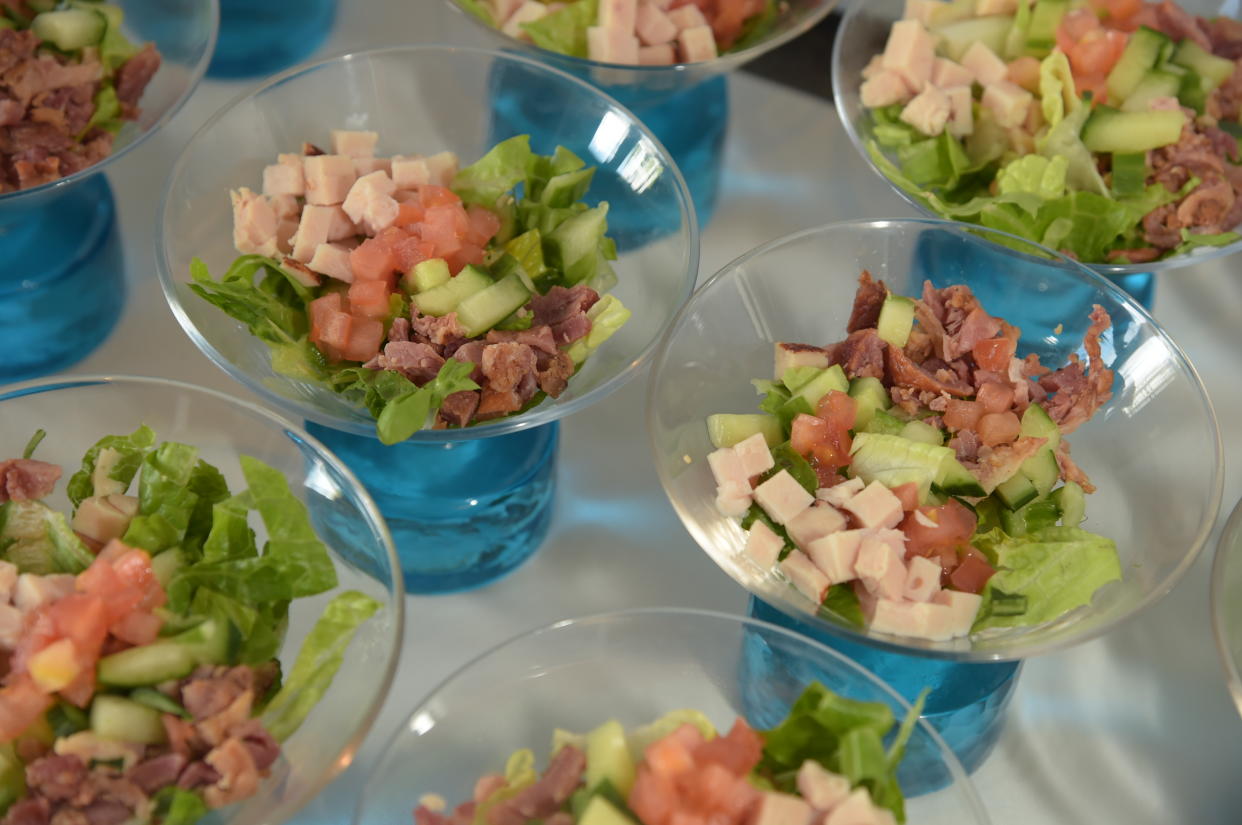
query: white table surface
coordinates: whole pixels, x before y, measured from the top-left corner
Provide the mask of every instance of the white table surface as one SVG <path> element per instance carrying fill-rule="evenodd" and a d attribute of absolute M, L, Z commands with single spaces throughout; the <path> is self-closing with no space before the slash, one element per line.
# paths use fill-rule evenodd
<path fill-rule="evenodd" d="M 1227 693 L 1209 625 L 1208 584 L 1215 534 L 1198 561 L 1168 598 L 1103 639 L 1027 662 L 1000 745 L 973 778 L 995 823 L 1242 823 L 1242 722 Z M 642 428 L 645 377 L 562 426 L 559 498 L 549 539 L 533 560 L 510 577 L 482 591 L 454 596 L 409 598 L 406 643 L 390 699 L 350 769 L 298 817 L 299 822 L 347 822 L 368 769 L 414 703 L 444 677 L 478 653 L 514 634 L 561 618 L 635 606 L 680 605 L 744 613 L 745 596 L 688 537 L 660 489 Z M 730 78 L 730 122 L 719 209 L 702 234 L 702 279 L 763 241 L 812 225 L 849 218 L 905 216 L 911 210 L 858 158 L 829 103 L 741 73 Z M 119 327 L 99 349 L 69 372 L 142 374 L 177 378 L 244 396 L 249 394 L 200 354 L 175 322 L 156 283 L 154 253 L 157 201 L 168 172 L 184 144 L 209 115 L 253 84 L 206 81 L 164 132 L 110 168 L 108 176 L 117 198 L 130 294 Z M 1159 281 L 1155 315 L 1187 352 L 1205 380 L 1221 422 L 1228 467 L 1219 528 L 1242 493 L 1242 374 L 1235 360 L 1242 352 L 1242 256 L 1177 271 Z M 336 28 L 318 55 L 412 42 L 480 42 L 478 32 L 433 0 L 342 0 Z"/>

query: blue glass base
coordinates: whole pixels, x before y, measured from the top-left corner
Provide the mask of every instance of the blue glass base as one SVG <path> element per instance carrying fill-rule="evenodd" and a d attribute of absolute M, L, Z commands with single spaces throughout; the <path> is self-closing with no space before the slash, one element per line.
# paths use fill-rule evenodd
<path fill-rule="evenodd" d="M 220 0 L 220 24 L 216 48 L 207 72 L 207 76 L 218 79 L 258 77 L 272 74 L 300 62 L 321 45 L 331 30 L 336 10 L 336 0 Z"/>
<path fill-rule="evenodd" d="M 1129 294 L 1139 303 L 1150 312 L 1154 310 L 1155 290 L 1155 277 L 1153 273 L 1136 273 L 1127 275 L 1115 276 L 1106 276 L 1111 281 Z"/>
<path fill-rule="evenodd" d="M 925 704 L 923 718 L 940 733 L 969 773 L 980 767 L 994 746 L 1004 725 L 1004 713 L 1016 684 L 1021 662 L 987 663 L 967 663 L 899 654 L 851 641 L 790 617 L 752 596 L 748 612 L 750 616 L 805 635 L 838 651 L 873 673 L 912 703 L 925 688 L 931 689 Z M 941 759 L 937 753 L 911 750 L 903 762 L 898 776 L 903 789 L 908 796 L 931 792 L 944 786 L 943 773 L 938 767 Z M 781 667 L 807 681 L 818 679 L 832 689 L 830 681 L 808 664 L 781 662 Z M 742 667 L 759 668 L 771 667 L 771 650 L 765 657 L 757 656 L 760 651 L 748 650 Z M 753 710 L 748 703 L 748 717 Z"/>
<path fill-rule="evenodd" d="M 0 214 L 0 259 L 6 263 L 0 279 L 0 383 L 37 377 L 61 370 L 89 355 L 109 334 L 121 315 L 125 298 L 125 270 L 112 193 L 105 176 L 97 173 L 63 190 L 42 197 L 27 207 L 19 200 Z"/>
<path fill-rule="evenodd" d="M 391 446 L 382 445 L 376 438 L 353 435 L 307 421 L 307 430 L 327 445 L 360 479 L 386 519 L 399 555 L 407 592 L 419 594 L 449 593 L 486 585 L 517 568 L 537 550 L 549 529 L 554 495 L 559 424 L 555 423 L 495 437 L 435 443 L 410 441 Z"/>

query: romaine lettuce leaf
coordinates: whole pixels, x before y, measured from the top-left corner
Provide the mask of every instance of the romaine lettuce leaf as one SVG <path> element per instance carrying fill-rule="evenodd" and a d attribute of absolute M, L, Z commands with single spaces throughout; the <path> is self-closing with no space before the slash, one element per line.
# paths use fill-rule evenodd
<path fill-rule="evenodd" d="M 155 432 L 144 424 L 128 436 L 114 435 L 102 438 L 88 450 L 83 459 L 81 467 L 67 482 L 66 493 L 75 508 L 85 499 L 95 494 L 92 478 L 100 453 L 105 449 L 111 449 L 121 454 L 108 473 L 108 477 L 128 487 L 144 460 L 146 453 L 155 443 Z"/>
<path fill-rule="evenodd" d="M 852 586 L 847 583 L 840 583 L 830 586 L 818 611 L 820 615 L 843 620 L 856 627 L 863 627 L 865 623 L 860 602 Z"/>
<path fill-rule="evenodd" d="M 504 195 L 525 179 L 532 154 L 529 135 L 517 135 L 495 145 L 482 157 L 474 163 L 461 169 L 453 179 L 451 189 L 465 202 L 491 207 Z"/>
<path fill-rule="evenodd" d="M 172 442 L 163 442 L 145 457 L 139 477 L 139 510 L 121 540 L 128 545 L 141 548 L 152 554 L 182 543 L 200 498 L 190 487 L 190 481 L 198 462 L 198 449 L 189 445 Z"/>
<path fill-rule="evenodd" d="M 535 45 L 541 48 L 575 57 L 584 58 L 588 57 L 587 36 L 587 28 L 596 24 L 598 16 L 598 0 L 575 0 L 562 8 L 535 21 L 522 24 L 522 29 L 528 34 Z"/>
<path fill-rule="evenodd" d="M 377 417 L 377 434 L 382 443 L 389 445 L 404 441 L 426 425 L 431 415 L 438 409 L 445 398 L 455 392 L 480 389 L 478 384 L 469 377 L 475 365 L 449 358 L 441 367 L 436 377 L 420 388 L 416 388 L 388 401 Z"/>
<path fill-rule="evenodd" d="M 1059 50 L 1055 50 L 1040 62 L 1039 76 L 1040 98 L 1044 120 L 1050 128 L 1055 128 L 1067 114 L 1073 112 L 1082 106 L 1082 101 L 1078 98 L 1071 68 L 1067 56 Z"/>
<path fill-rule="evenodd" d="M 1080 134 L 1084 124 L 1091 111 L 1089 107 L 1081 106 L 1067 111 L 1058 124 L 1041 137 L 1035 140 L 1038 153 L 1049 158 L 1064 157 L 1067 163 L 1066 181 L 1069 189 L 1092 193 L 1108 199 L 1111 193 L 1098 170 L 1094 157 L 1081 141 Z"/>
<path fill-rule="evenodd" d="M 287 275 L 278 267 L 273 266 L 271 260 L 259 255 L 248 255 L 237 258 L 219 282 L 212 278 L 205 264 L 196 257 L 191 263 L 191 290 L 233 318 L 247 325 L 251 333 L 267 343 L 288 344 L 301 340 L 307 333 L 307 315 L 306 302 L 292 286 L 287 290 L 261 286 L 274 276 L 288 284 Z M 262 276 L 263 280 L 256 284 L 255 276 Z"/>
<path fill-rule="evenodd" d="M 1056 156 L 1050 159 L 1041 155 L 1028 155 L 1014 159 L 998 171 L 996 179 L 999 194 L 1006 195 L 1021 193 L 1029 193 L 1037 196 L 1042 200 L 1048 200 L 1059 197 L 1065 193 L 1068 162 L 1063 156 Z"/>
<path fill-rule="evenodd" d="M 1241 239 L 1242 235 L 1237 232 L 1229 232 L 1214 234 L 1201 234 L 1193 233 L 1186 229 L 1181 229 L 1181 235 L 1183 242 L 1174 250 L 1174 254 L 1181 254 L 1199 247 L 1216 247 L 1229 245 Z"/>
<path fill-rule="evenodd" d="M 738 38 L 734 42 L 724 53 L 730 53 L 742 51 L 760 42 L 768 36 L 779 19 L 780 5 L 776 0 L 765 0 L 763 7 L 760 11 L 745 20 Z"/>
<path fill-rule="evenodd" d="M 291 596 L 295 598 L 323 593 L 337 585 L 337 575 L 327 548 L 314 532 L 305 505 L 294 496 L 283 473 L 256 459 L 242 455 L 239 462 L 248 485 L 247 493 L 254 508 L 259 513 L 268 533 L 268 540 L 263 550 L 263 560 L 275 566 L 289 584 Z"/>
<path fill-rule="evenodd" d="M 489 26 L 498 27 L 499 23 L 494 19 L 492 14 L 487 5 L 479 0 L 457 0 L 458 5 L 470 14 L 474 16 Z"/>
<path fill-rule="evenodd" d="M 208 814 L 209 808 L 197 793 L 179 788 L 173 784 L 160 790 L 151 798 L 155 805 L 155 820 L 164 825 L 192 825 Z"/>
<path fill-rule="evenodd" d="M 17 566 L 20 572 L 42 575 L 57 573 L 77 573 L 89 566 L 93 557 L 70 527 L 64 515 L 37 501 L 9 501 L 0 506 L 0 548 L 5 559 Z"/>
<path fill-rule="evenodd" d="M 211 514 L 212 521 L 209 532 L 202 546 L 202 560 L 210 563 L 239 558 L 252 558 L 258 555 L 255 534 L 248 524 L 248 515 L 253 506 L 249 493 L 243 492 L 235 496 L 228 497 L 213 504 Z"/>

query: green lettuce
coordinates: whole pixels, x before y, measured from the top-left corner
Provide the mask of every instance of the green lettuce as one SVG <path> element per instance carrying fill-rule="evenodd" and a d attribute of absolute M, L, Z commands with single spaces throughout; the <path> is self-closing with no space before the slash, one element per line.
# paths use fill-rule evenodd
<path fill-rule="evenodd" d="M 461 169 L 452 180 L 451 189 L 465 202 L 490 207 L 519 183 L 525 180 L 532 155 L 529 135 L 517 135 L 496 145 L 474 163 Z"/>
<path fill-rule="evenodd" d="M 994 560 L 997 571 L 985 585 L 982 603 L 972 631 L 1042 624 L 1089 603 L 1094 593 L 1106 583 L 1120 579 L 1121 571 L 1115 543 L 1109 539 L 1075 527 L 1053 526 L 1019 537 L 1007 536 L 998 530 L 976 537 L 975 545 Z M 994 609 L 997 604 L 1014 603 L 1015 599 L 1025 600 L 1025 609 L 1020 612 Z"/>
<path fill-rule="evenodd" d="M 182 543 L 197 506 L 199 497 L 190 487 L 190 481 L 198 462 L 198 451 L 195 447 L 174 442 L 164 442 L 145 457 L 140 475 L 138 492 L 139 506 L 138 513 L 131 521 L 122 539 L 127 544 L 142 548 L 153 554 Z"/>
<path fill-rule="evenodd" d="M 1049 200 L 1059 197 L 1065 193 L 1068 162 L 1063 156 L 1056 156 L 1050 159 L 1041 155 L 1027 155 L 1013 160 L 999 170 L 996 178 L 999 194 L 1008 195 L 1019 193 L 1028 193 L 1038 196 L 1041 200 Z"/>
<path fill-rule="evenodd" d="M 1040 62 L 1039 76 L 1040 98 L 1044 119 L 1050 128 L 1055 128 L 1067 114 L 1075 111 L 1083 105 L 1077 95 L 1072 71 L 1067 56 L 1057 49 Z"/>
<path fill-rule="evenodd" d="M 574 0 L 560 9 L 532 22 L 522 24 L 522 29 L 528 34 L 535 45 L 541 48 L 567 55 L 582 58 L 588 57 L 587 28 L 595 25 L 598 17 L 598 0 Z"/>
<path fill-rule="evenodd" d="M 775 0 L 765 0 L 763 7 L 760 11 L 745 20 L 738 37 L 732 45 L 725 52 L 730 53 L 742 51 L 764 40 L 772 31 L 780 18 L 781 5 Z"/>
<path fill-rule="evenodd" d="M 1228 245 L 1242 239 L 1242 235 L 1237 232 L 1229 232 L 1214 234 L 1203 234 L 1193 233 L 1186 229 L 1181 229 L 1182 243 L 1174 250 L 1175 254 L 1181 254 L 1199 247 L 1216 247 Z"/>
<path fill-rule="evenodd" d="M 79 573 L 92 563 L 93 557 L 72 529 L 64 515 L 37 501 L 9 501 L 0 506 L 0 545 L 4 559 L 16 565 L 20 572 L 47 575 L 57 573 Z"/>
<path fill-rule="evenodd" d="M 587 311 L 587 317 L 592 323 L 587 335 L 570 345 L 567 351 L 575 363 L 580 365 L 605 341 L 613 335 L 631 316 L 631 311 L 623 305 L 619 299 L 612 295 L 605 295 Z"/>
<path fill-rule="evenodd" d="M 1070 189 L 1096 194 L 1107 199 L 1111 193 L 1098 170 L 1093 156 L 1080 139 L 1082 127 L 1091 111 L 1089 107 L 1083 106 L 1066 113 L 1059 123 L 1036 141 L 1036 147 L 1040 155 L 1051 158 L 1061 156 L 1067 163 L 1066 182 Z"/>
<path fill-rule="evenodd" d="M 281 688 L 269 702 L 262 718 L 270 733 L 279 741 L 284 741 L 294 732 L 327 690 L 342 663 L 345 651 L 358 627 L 373 615 L 381 606 L 379 602 L 357 591 L 345 591 L 332 600 L 306 638 L 298 655 Z"/>
<path fill-rule="evenodd" d="M 23 451 L 22 455 L 23 459 L 30 459 L 33 455 L 39 445 L 46 436 L 46 431 L 40 428 L 36 430 L 28 441 Z"/>
<path fill-rule="evenodd" d="M 289 584 L 292 597 L 310 596 L 327 591 L 337 585 L 337 576 L 327 548 L 313 531 L 306 506 L 291 492 L 285 474 L 250 456 L 241 456 L 240 461 L 252 505 L 258 512 L 267 530 L 268 540 L 263 552 L 263 558 L 279 569 Z"/>
<path fill-rule="evenodd" d="M 487 25 L 492 26 L 498 25 L 486 4 L 477 0 L 457 0 L 458 5 L 471 15 L 476 17 Z"/>
<path fill-rule="evenodd" d="M 864 618 L 859 600 L 852 586 L 846 583 L 841 583 L 830 586 L 817 613 L 830 619 L 844 620 L 848 624 L 861 628 L 865 626 Z"/>
<path fill-rule="evenodd" d="M 411 389 L 389 400 L 377 417 L 377 434 L 382 443 L 389 445 L 404 441 L 428 424 L 429 419 L 448 395 L 461 391 L 477 390 L 480 386 L 469 377 L 475 365 L 449 358 L 441 367 L 435 378 L 419 388 L 410 383 Z"/>
<path fill-rule="evenodd" d="M 128 436 L 114 435 L 104 437 L 91 447 L 84 456 L 81 467 L 67 482 L 66 492 L 75 509 L 85 498 L 94 495 L 93 475 L 101 452 L 105 449 L 110 449 L 118 453 L 119 457 L 108 472 L 108 478 L 118 482 L 128 488 L 134 476 L 142 465 L 147 452 L 155 443 L 155 432 L 144 424 Z"/>
<path fill-rule="evenodd" d="M 180 788 L 174 785 L 170 785 L 159 790 L 152 798 L 155 815 L 153 819 L 163 825 L 191 825 L 207 815 L 209 811 L 207 806 L 198 793 Z"/>

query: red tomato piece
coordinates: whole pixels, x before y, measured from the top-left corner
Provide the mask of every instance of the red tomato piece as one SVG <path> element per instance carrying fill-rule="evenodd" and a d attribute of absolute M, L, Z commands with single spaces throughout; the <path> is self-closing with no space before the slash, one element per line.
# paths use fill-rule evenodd
<path fill-rule="evenodd" d="M 988 580 L 995 572 L 984 556 L 975 548 L 969 546 L 968 551 L 962 554 L 961 561 L 949 575 L 949 582 L 955 588 L 964 592 L 979 594 Z"/>
<path fill-rule="evenodd" d="M 1074 46 L 1091 32 L 1100 28 L 1100 20 L 1094 11 L 1084 8 L 1072 10 L 1063 15 L 1056 32 L 1056 38 L 1057 46 L 1068 55 Z"/>
<path fill-rule="evenodd" d="M 975 531 L 977 520 L 973 512 L 955 499 L 950 499 L 940 507 L 924 506 L 906 516 L 897 528 L 906 534 L 907 558 L 917 555 L 931 556 L 932 552 L 944 548 L 952 550 L 967 543 Z M 928 526 L 923 520 L 931 521 L 934 526 Z M 922 514 L 923 519 L 916 517 L 916 512 Z"/>
<path fill-rule="evenodd" d="M 743 719 L 738 718 L 728 734 L 707 741 L 697 748 L 694 753 L 695 760 L 701 765 L 716 763 L 728 769 L 733 775 L 741 777 L 750 773 L 758 763 L 762 754 L 762 739 Z"/>
<path fill-rule="evenodd" d="M 1000 413 L 991 413 L 981 416 L 978 423 L 977 432 L 981 441 L 988 446 L 1011 443 L 1018 437 L 1020 426 L 1019 418 L 1011 410 Z"/>
<path fill-rule="evenodd" d="M 427 209 L 439 206 L 458 205 L 462 202 L 457 195 L 447 188 L 431 184 L 426 184 L 418 187 L 418 191 L 421 205 Z"/>
<path fill-rule="evenodd" d="M 424 240 L 420 236 L 412 235 L 393 246 L 393 252 L 397 260 L 398 267 L 402 272 L 407 272 L 419 263 L 434 257 L 435 244 Z"/>
<path fill-rule="evenodd" d="M 53 698 L 39 690 L 27 673 L 22 673 L 10 680 L 8 685 L 0 689 L 0 741 L 6 742 L 15 739 L 40 717 L 53 703 Z"/>
<path fill-rule="evenodd" d="M 309 312 L 311 324 L 310 341 L 315 342 L 320 340 L 324 324 L 333 313 L 342 311 L 342 295 L 338 292 L 324 294 L 309 303 Z"/>
<path fill-rule="evenodd" d="M 134 548 L 111 564 L 119 577 L 130 587 L 138 591 L 140 595 L 139 609 L 149 610 L 166 604 L 167 597 L 153 570 L 150 556 L 146 551 Z"/>
<path fill-rule="evenodd" d="M 473 243 L 481 247 L 486 245 L 497 233 L 501 226 L 501 220 L 493 211 L 477 205 L 470 205 L 467 210 L 469 225 L 468 239 Z"/>
<path fill-rule="evenodd" d="M 645 763 L 658 775 L 670 778 L 694 769 L 694 759 L 689 747 L 674 735 L 670 734 L 648 746 L 644 753 Z"/>
<path fill-rule="evenodd" d="M 644 825 L 666 825 L 677 804 L 676 789 L 671 779 L 655 773 L 648 764 L 642 763 L 637 768 L 635 780 L 627 799 L 627 805 L 638 817 Z M 0 715 L 0 731 L 4 717 Z"/>
<path fill-rule="evenodd" d="M 162 620 L 153 613 L 138 610 L 129 613 L 122 619 L 111 626 L 110 631 L 115 637 L 129 644 L 137 646 L 151 643 L 157 638 L 162 625 Z"/>
<path fill-rule="evenodd" d="M 101 596 L 82 593 L 72 593 L 47 606 L 47 614 L 55 626 L 59 637 L 70 639 L 79 653 L 79 660 L 85 665 L 92 665 L 98 657 L 112 619 L 112 605 L 107 605 Z M 117 596 L 124 600 L 125 587 Z"/>
<path fill-rule="evenodd" d="M 59 694 L 63 699 L 80 708 L 86 708 L 93 699 L 96 689 L 96 675 L 93 661 L 89 666 L 83 667 L 76 678 L 68 685 L 60 690 Z"/>
<path fill-rule="evenodd" d="M 391 246 L 372 237 L 366 240 L 356 248 L 350 252 L 350 267 L 356 281 L 367 280 L 384 280 L 392 277 L 397 265 Z"/>
<path fill-rule="evenodd" d="M 829 424 L 825 419 L 815 416 L 804 414 L 798 414 L 793 420 L 791 430 L 791 447 L 797 453 L 805 457 L 811 455 L 815 448 L 828 443 L 831 437 Z"/>
<path fill-rule="evenodd" d="M 446 255 L 445 259 L 452 274 L 456 275 L 467 265 L 482 266 L 484 262 L 484 252 L 481 247 L 468 243 L 464 243 L 457 250 Z"/>
<path fill-rule="evenodd" d="M 908 512 L 912 511 L 917 508 L 918 504 L 919 487 L 917 483 L 913 482 L 908 482 L 891 489 L 891 492 L 898 498 L 901 503 L 903 511 Z"/>
<path fill-rule="evenodd" d="M 972 353 L 977 366 L 982 369 L 1003 374 L 1007 373 L 1010 362 L 1016 351 L 1016 343 L 1008 338 L 1000 337 L 978 342 L 973 349 Z"/>
<path fill-rule="evenodd" d="M 389 296 L 392 291 L 388 283 L 384 280 L 372 281 L 363 281 L 359 280 L 350 285 L 348 292 L 349 301 L 353 315 L 357 318 L 365 318 L 374 319 L 387 317 L 389 313 Z M 351 336 L 356 334 L 356 330 L 351 330 Z M 348 348 L 343 346 L 342 351 Z"/>
<path fill-rule="evenodd" d="M 1013 60 L 1008 65 L 1007 80 L 1035 94 L 1039 93 L 1039 80 L 1040 60 L 1034 57 L 1024 55 Z"/>
<path fill-rule="evenodd" d="M 421 204 L 413 201 L 400 202 L 396 219 L 393 224 L 398 227 L 414 225 L 420 223 L 423 219 L 425 211 Z"/>
<path fill-rule="evenodd" d="M 943 417 L 944 425 L 951 430 L 966 430 L 973 429 L 984 412 L 983 408 L 978 402 L 956 399 L 949 399 Z"/>
<path fill-rule="evenodd" d="M 326 320 L 321 328 L 318 343 L 322 351 L 332 360 L 340 360 L 342 351 L 347 347 L 354 320 L 352 316 L 345 312 L 334 312 Z"/>
<path fill-rule="evenodd" d="M 1014 392 L 1011 387 L 995 382 L 989 382 L 982 385 L 977 392 L 976 400 L 984 413 L 1002 413 L 1008 411 L 1014 402 Z"/>
<path fill-rule="evenodd" d="M 383 321 L 363 318 L 354 318 L 353 330 L 349 344 L 342 352 L 342 356 L 347 360 L 365 362 L 377 355 L 385 337 Z"/>
<path fill-rule="evenodd" d="M 816 415 L 828 422 L 831 428 L 835 431 L 844 433 L 855 426 L 857 411 L 857 404 L 856 400 L 843 391 L 831 390 L 818 401 L 816 408 Z"/>

